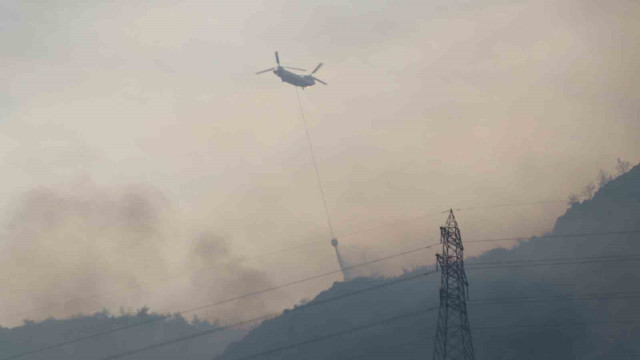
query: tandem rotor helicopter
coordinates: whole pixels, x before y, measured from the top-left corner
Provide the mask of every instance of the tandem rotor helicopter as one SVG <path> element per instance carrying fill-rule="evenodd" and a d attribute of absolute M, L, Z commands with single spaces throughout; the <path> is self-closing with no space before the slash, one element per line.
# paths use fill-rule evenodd
<path fill-rule="evenodd" d="M 271 71 L 283 81 L 296 86 L 303 88 L 315 85 L 316 81 L 321 83 L 327 86 L 327 83 L 313 76 L 318 70 L 322 67 L 323 63 L 319 63 L 315 69 L 311 73 L 307 75 L 299 75 L 285 69 L 290 69 L 300 71 L 307 71 L 299 68 L 281 66 L 278 53 L 276 50 L 275 55 L 276 61 L 278 66 L 257 72 L 256 74 L 260 74 Z"/>

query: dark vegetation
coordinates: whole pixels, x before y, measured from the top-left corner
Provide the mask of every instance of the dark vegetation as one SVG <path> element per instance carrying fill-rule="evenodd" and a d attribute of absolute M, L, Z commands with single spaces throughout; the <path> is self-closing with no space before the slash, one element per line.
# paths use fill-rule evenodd
<path fill-rule="evenodd" d="M 639 262 L 619 260 L 578 264 L 519 266 L 479 269 L 480 263 L 495 263 L 528 260 L 640 255 L 640 234 L 632 234 L 580 237 L 531 238 L 510 249 L 497 249 L 466 261 L 470 290 L 469 311 L 477 359 L 608 359 L 637 358 L 640 354 L 640 323 L 624 324 L 615 321 L 640 320 L 639 298 L 640 292 Z M 325 335 L 397 315 L 438 305 L 439 273 L 420 280 L 410 280 L 342 300 L 286 312 L 280 317 L 266 321 L 241 341 L 230 346 L 220 359 L 231 360 Z M 268 355 L 263 359 L 424 359 L 430 357 L 436 324 L 436 311 L 387 323 L 360 331 Z M 630 170 L 627 166 L 616 179 L 606 174 L 597 191 L 581 201 L 575 200 L 565 214 L 557 220 L 551 235 L 640 230 L 640 165 Z M 310 302 L 319 301 L 395 280 L 361 278 L 347 283 L 337 283 Z M 618 294 L 619 299 L 573 300 L 568 298 Z M 421 268 L 402 275 L 406 277 L 433 269 Z M 482 299 L 504 299 L 482 304 Z"/>
<path fill-rule="evenodd" d="M 470 289 L 469 312 L 477 359 L 619 359 L 640 357 L 640 323 L 622 324 L 611 321 L 640 320 L 639 297 L 630 297 L 629 293 L 640 295 L 639 261 L 590 262 L 579 264 L 542 265 L 531 260 L 640 255 L 640 235 L 636 233 L 605 236 L 534 238 L 521 242 L 511 249 L 496 249 L 466 261 Z M 261 324 L 247 334 L 245 330 L 225 331 L 131 356 L 130 359 L 208 359 L 222 352 L 228 342 L 236 341 L 220 356 L 220 360 L 232 360 L 406 313 L 438 306 L 439 274 L 433 274 L 339 300 L 308 307 L 301 305 Z M 135 313 L 78 315 L 68 319 L 50 319 L 40 322 L 25 321 L 23 326 L 0 329 L 0 358 L 85 336 L 153 319 L 159 319 L 149 324 L 28 356 L 24 359 L 95 359 L 139 348 L 146 345 L 216 328 L 217 324 L 195 319 L 188 321 L 179 315 L 166 316 L 142 308 Z M 424 359 L 430 357 L 436 324 L 436 310 L 321 341 L 268 355 L 262 359 Z M 557 236 L 579 233 L 598 233 L 640 229 L 640 165 L 630 170 L 623 162 L 620 176 L 602 175 L 599 189 L 582 200 L 572 199 L 568 211 L 557 220 L 551 235 Z M 367 288 L 392 282 L 398 278 L 358 278 L 352 281 L 337 283 L 308 302 L 312 304 Z M 577 300 L 567 298 L 621 294 L 619 299 Z M 425 267 L 407 271 L 401 278 L 433 270 Z M 501 266 L 481 269 L 482 263 L 494 263 Z"/>
<path fill-rule="evenodd" d="M 180 315 L 163 315 L 149 312 L 149 308 L 143 307 L 135 313 L 122 313 L 118 315 L 113 315 L 106 311 L 89 315 L 80 315 L 67 319 L 50 319 L 40 322 L 26 321 L 23 326 L 12 328 L 0 328 L 0 358 L 4 358 L 82 337 L 104 332 L 148 321 L 147 324 L 57 348 L 25 356 L 24 359 L 63 359 L 67 360 L 80 359 L 96 359 L 138 348 L 153 343 L 168 340 L 198 332 L 214 329 L 219 325 L 194 317 L 190 322 Z M 245 330 L 227 330 L 214 337 L 205 337 L 130 356 L 128 359 L 172 359 L 210 359 L 212 354 L 220 352 L 229 341 L 237 340 L 245 334 Z"/>

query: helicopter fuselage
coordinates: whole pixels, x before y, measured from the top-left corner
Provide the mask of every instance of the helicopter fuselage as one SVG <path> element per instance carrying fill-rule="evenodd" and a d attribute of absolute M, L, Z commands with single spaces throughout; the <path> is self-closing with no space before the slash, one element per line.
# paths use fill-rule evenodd
<path fill-rule="evenodd" d="M 272 72 L 278 76 L 284 82 L 297 86 L 304 88 L 306 87 L 315 85 L 315 81 L 312 76 L 303 75 L 299 75 L 291 72 L 281 67 L 280 67 Z"/>
<path fill-rule="evenodd" d="M 287 69 L 291 69 L 303 72 L 307 70 L 293 67 L 281 66 L 278 53 L 276 50 L 275 57 L 277 67 L 274 67 L 256 72 L 257 75 L 268 72 L 272 72 L 282 80 L 282 81 L 298 87 L 304 88 L 315 85 L 317 81 L 325 86 L 327 83 L 315 77 L 314 75 L 323 65 L 322 61 L 308 74 L 304 75 L 300 75 L 287 70 Z"/>

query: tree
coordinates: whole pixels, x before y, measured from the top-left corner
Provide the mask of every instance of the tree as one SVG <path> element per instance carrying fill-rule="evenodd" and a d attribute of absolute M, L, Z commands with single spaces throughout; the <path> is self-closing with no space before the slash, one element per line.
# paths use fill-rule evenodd
<path fill-rule="evenodd" d="M 602 188 L 614 178 L 606 172 L 607 171 L 601 169 L 598 176 L 598 189 L 600 189 Z"/>
<path fill-rule="evenodd" d="M 573 193 L 569 195 L 569 205 L 572 206 L 579 203 L 579 196 Z"/>
<path fill-rule="evenodd" d="M 149 312 L 150 308 L 145 305 L 137 310 L 136 315 L 136 316 L 141 317 L 145 317 L 149 316 Z"/>
<path fill-rule="evenodd" d="M 630 168 L 630 162 L 621 160 L 620 158 L 617 158 L 617 163 L 616 168 L 618 175 L 622 175 L 626 173 Z"/>
<path fill-rule="evenodd" d="M 595 193 L 596 187 L 593 183 L 588 183 L 583 189 L 582 194 L 586 199 L 592 199 Z"/>

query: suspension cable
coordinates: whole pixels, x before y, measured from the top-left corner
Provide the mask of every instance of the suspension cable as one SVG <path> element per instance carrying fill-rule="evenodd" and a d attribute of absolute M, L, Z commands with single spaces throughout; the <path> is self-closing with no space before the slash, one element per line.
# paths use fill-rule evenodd
<path fill-rule="evenodd" d="M 299 91 L 295 86 L 297 99 L 301 116 L 301 119 L 304 126 L 305 131 L 310 153 L 312 158 L 316 176 L 319 189 L 321 196 L 324 209 L 327 221 L 328 226 L 330 231 L 331 239 L 335 239 L 335 234 L 333 226 L 328 209 L 326 201 L 324 189 L 321 180 L 316 158 L 313 147 L 305 116 L 301 102 Z"/>

